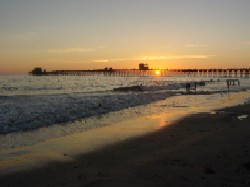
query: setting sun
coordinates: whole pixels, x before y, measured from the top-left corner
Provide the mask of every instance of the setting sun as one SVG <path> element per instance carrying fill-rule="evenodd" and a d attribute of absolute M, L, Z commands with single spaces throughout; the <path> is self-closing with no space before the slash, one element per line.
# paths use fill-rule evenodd
<path fill-rule="evenodd" d="M 161 73 L 161 71 L 159 70 L 155 70 L 155 74 L 158 75 L 162 74 Z"/>

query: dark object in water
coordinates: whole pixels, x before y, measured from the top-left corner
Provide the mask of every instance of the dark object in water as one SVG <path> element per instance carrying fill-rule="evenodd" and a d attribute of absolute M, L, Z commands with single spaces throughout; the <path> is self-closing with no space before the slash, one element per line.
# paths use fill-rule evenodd
<path fill-rule="evenodd" d="M 238 82 L 238 86 L 240 86 L 240 81 L 237 79 L 228 79 L 226 80 L 227 84 L 228 92 L 230 87 L 231 86 L 235 86 L 235 83 Z"/>
<path fill-rule="evenodd" d="M 190 83 L 186 83 L 186 91 L 189 92 L 190 92 L 191 86 L 191 84 Z"/>
<path fill-rule="evenodd" d="M 205 86 L 205 82 L 203 81 L 199 81 L 201 82 L 190 82 L 192 83 L 187 82 L 185 85 L 186 89 L 186 92 L 190 92 L 192 90 L 196 91 L 197 86 Z"/>
<path fill-rule="evenodd" d="M 212 92 L 206 91 L 199 91 L 195 92 L 181 92 L 181 95 L 212 95 Z"/>
<path fill-rule="evenodd" d="M 199 84 L 197 85 L 201 86 L 205 86 L 205 82 L 203 81 L 197 83 Z"/>
<path fill-rule="evenodd" d="M 129 87 L 123 87 L 115 88 L 112 90 L 117 91 L 142 91 L 142 87 L 140 86 L 133 86 Z"/>

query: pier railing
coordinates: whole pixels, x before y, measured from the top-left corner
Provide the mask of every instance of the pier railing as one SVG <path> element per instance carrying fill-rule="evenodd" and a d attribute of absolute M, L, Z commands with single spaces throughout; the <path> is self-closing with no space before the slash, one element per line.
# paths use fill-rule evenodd
<path fill-rule="evenodd" d="M 107 69 L 85 70 L 54 70 L 50 72 L 43 71 L 37 72 L 38 71 L 33 71 L 29 72 L 30 75 L 37 76 L 103 76 L 126 77 L 137 77 L 158 76 L 163 77 L 178 76 L 201 77 L 226 77 L 249 78 L 249 76 L 250 68 L 246 69 L 245 68 L 243 69 L 150 69 L 146 70 L 132 69 Z"/>

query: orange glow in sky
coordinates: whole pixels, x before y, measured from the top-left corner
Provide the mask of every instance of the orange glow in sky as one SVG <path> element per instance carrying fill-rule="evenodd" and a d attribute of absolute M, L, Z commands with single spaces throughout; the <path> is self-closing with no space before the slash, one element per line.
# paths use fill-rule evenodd
<path fill-rule="evenodd" d="M 250 26 L 249 22 L 250 12 L 250 1 L 208 0 L 199 1 L 195 0 L 180 0 L 176 1 L 170 0 L 107 0 L 103 1 L 97 0 L 86 0 L 82 1 L 76 0 L 67 1 L 55 0 L 46 0 L 40 1 L 26 0 L 24 1 L 0 1 L 0 21 L 1 25 L 0 34 L 0 73 L 25 73 L 36 67 L 41 67 L 48 71 L 58 69 L 98 69 L 109 67 L 116 69 L 126 68 L 131 69 L 138 68 L 138 64 L 142 63 L 149 64 L 149 68 L 175 69 L 186 68 L 250 68 Z"/>

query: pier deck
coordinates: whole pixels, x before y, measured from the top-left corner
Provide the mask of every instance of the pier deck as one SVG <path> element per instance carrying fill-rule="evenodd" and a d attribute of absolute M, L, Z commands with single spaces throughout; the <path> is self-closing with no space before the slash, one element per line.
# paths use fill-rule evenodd
<path fill-rule="evenodd" d="M 137 77 L 158 76 L 162 77 L 175 76 L 206 77 L 230 77 L 245 78 L 249 78 L 249 76 L 250 68 L 245 69 L 150 69 L 146 70 L 132 69 L 107 69 L 85 70 L 52 70 L 51 72 L 41 71 L 41 67 L 38 72 L 34 70 L 38 68 L 36 68 L 30 72 L 29 73 L 30 75 L 37 76 L 104 76 L 127 77 Z"/>

